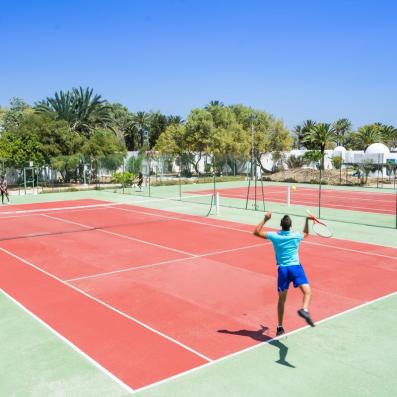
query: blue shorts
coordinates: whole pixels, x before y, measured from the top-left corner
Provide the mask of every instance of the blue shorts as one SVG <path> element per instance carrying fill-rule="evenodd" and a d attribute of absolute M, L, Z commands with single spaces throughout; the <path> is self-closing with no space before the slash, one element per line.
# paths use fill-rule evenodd
<path fill-rule="evenodd" d="M 302 265 L 294 265 L 290 266 L 278 266 L 278 292 L 282 292 L 288 289 L 291 281 L 295 288 L 301 285 L 305 284 L 309 284 L 308 280 L 303 269 Z"/>

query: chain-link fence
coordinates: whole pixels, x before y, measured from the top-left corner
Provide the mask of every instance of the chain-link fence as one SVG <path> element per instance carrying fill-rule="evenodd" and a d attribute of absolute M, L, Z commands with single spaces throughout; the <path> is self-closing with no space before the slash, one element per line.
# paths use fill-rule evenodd
<path fill-rule="evenodd" d="M 117 187 L 120 183 L 117 180 L 117 172 L 123 174 L 123 166 L 125 161 L 124 154 L 114 154 L 94 157 L 84 157 L 80 155 L 62 156 L 58 156 L 39 163 L 31 161 L 22 164 L 14 165 L 11 159 L 4 159 L 0 160 L 1 174 L 6 176 L 9 188 L 21 194 L 36 193 L 43 193 L 55 191 L 60 191 L 99 188 L 113 184 Z"/>
<path fill-rule="evenodd" d="M 23 167 L 16 168 L 8 167 L 6 161 L 0 161 L 2 173 L 6 173 L 9 186 L 21 194 L 30 192 L 43 193 L 55 191 L 90 189 L 102 189 L 127 196 L 172 199 L 194 203 L 208 205 L 209 197 L 218 191 L 221 197 L 220 206 L 255 211 L 265 211 L 271 208 L 275 213 L 306 216 L 306 210 L 313 212 L 323 219 L 327 220 L 392 228 L 397 228 L 397 197 L 396 182 L 397 166 L 392 162 L 383 161 L 375 162 L 364 161 L 357 163 L 335 163 L 333 169 L 320 170 L 318 164 L 289 164 L 290 168 L 283 163 L 281 156 L 252 161 L 250 157 L 223 155 L 214 156 L 187 153 L 179 156 L 163 155 L 151 151 L 130 153 L 126 156 L 119 154 L 86 158 L 79 156 L 60 156 L 50 160 L 46 165 L 27 164 Z"/>
<path fill-rule="evenodd" d="M 201 198 L 214 192 L 220 193 L 222 207 L 259 211 L 265 211 L 269 209 L 281 214 L 286 213 L 298 216 L 306 216 L 308 209 L 325 220 L 392 228 L 397 228 L 396 166 L 392 164 L 372 164 L 364 179 L 362 172 L 356 175 L 357 169 L 364 169 L 365 165 L 341 164 L 339 169 L 321 170 L 316 164 L 283 171 L 280 163 L 252 162 L 250 158 L 226 156 L 219 158 L 208 156 L 160 156 L 155 153 L 149 153 L 144 155 L 131 158 L 126 161 L 123 182 L 118 187 L 112 188 L 114 192 L 137 196 L 147 196 L 200 202 Z M 140 187 L 130 174 L 137 175 L 140 171 L 143 176 L 143 182 Z M 371 187 L 366 186 L 370 181 Z M 386 183 L 390 188 L 386 189 Z"/>

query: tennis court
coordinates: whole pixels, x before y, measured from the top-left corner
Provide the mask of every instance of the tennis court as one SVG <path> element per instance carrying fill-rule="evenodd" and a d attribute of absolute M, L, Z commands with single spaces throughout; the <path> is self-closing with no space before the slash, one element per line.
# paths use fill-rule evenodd
<path fill-rule="evenodd" d="M 323 187 L 321 191 L 321 198 L 319 198 L 319 189 L 307 187 L 299 186 L 295 189 L 290 189 L 288 194 L 289 186 L 266 185 L 264 186 L 251 187 L 248 191 L 248 187 L 226 188 L 219 190 L 220 194 L 224 197 L 242 200 L 265 200 L 266 202 L 281 203 L 286 204 L 290 199 L 290 205 L 295 205 L 315 207 L 319 206 L 319 200 L 321 200 L 321 206 L 331 208 L 342 210 L 367 212 L 392 215 L 396 215 L 396 196 L 393 190 L 389 192 L 372 192 L 337 189 L 328 189 Z M 211 190 L 201 190 L 193 192 L 196 194 L 208 194 Z"/>
<path fill-rule="evenodd" d="M 202 395 L 203 389 L 192 381 L 191 386 L 178 387 L 178 381 L 188 382 L 193 373 L 210 380 L 209 370 L 233 363 L 243 363 L 267 342 L 280 352 L 280 358 L 288 349 L 283 339 L 275 338 L 276 275 L 273 250 L 270 243 L 252 235 L 253 226 L 245 223 L 185 214 L 171 210 L 166 200 L 156 208 L 92 198 L 75 200 L 53 201 L 1 207 L 0 258 L 0 280 L 4 296 L 23 308 L 103 373 L 126 393 L 139 392 L 143 395 L 183 395 L 183 387 L 190 387 L 190 395 Z M 301 256 L 313 288 L 312 314 L 320 326 L 309 330 L 296 313 L 301 297 L 298 291 L 291 291 L 287 305 L 285 327 L 288 332 L 303 331 L 307 338 L 315 338 L 319 349 L 323 348 L 321 322 L 394 295 L 397 283 L 397 248 L 359 242 L 311 236 L 302 243 Z M 262 370 L 271 372 L 274 362 L 266 361 L 260 363 Z M 241 395 L 237 387 L 235 394 L 229 390 L 228 395 Z M 289 369 L 288 364 L 284 354 L 282 364 Z M 113 391 L 103 395 L 122 395 Z"/>

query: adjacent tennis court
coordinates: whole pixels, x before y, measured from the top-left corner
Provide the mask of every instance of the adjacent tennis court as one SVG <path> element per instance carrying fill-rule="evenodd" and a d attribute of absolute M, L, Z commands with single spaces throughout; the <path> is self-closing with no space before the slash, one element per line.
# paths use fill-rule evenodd
<path fill-rule="evenodd" d="M 392 215 L 396 215 L 396 196 L 393 189 L 389 192 L 371 192 L 337 189 L 328 189 L 323 187 L 321 191 L 321 197 L 318 188 L 304 187 L 300 185 L 295 189 L 290 189 L 289 185 L 282 186 L 274 185 L 267 185 L 248 188 L 247 187 L 225 188 L 218 190 L 223 197 L 240 200 L 254 200 L 277 203 L 305 206 L 314 207 L 318 207 L 320 201 L 322 207 L 334 208 L 339 210 L 358 211 Z M 212 190 L 201 190 L 193 192 L 196 194 L 209 194 Z"/>
<path fill-rule="evenodd" d="M 165 201 L 157 206 L 166 210 L 95 199 L 81 199 L 9 206 L 1 208 L 0 255 L 0 283 L 5 295 L 23 307 L 108 376 L 129 392 L 148 389 L 149 394 L 155 384 L 177 377 L 184 379 L 181 375 L 193 371 L 206 373 L 213 364 L 242 359 L 266 342 L 275 343 L 276 273 L 273 250 L 270 243 L 252 235 L 253 226 L 212 217 L 202 217 L 169 210 L 171 206 Z M 311 310 L 316 321 L 324 320 L 395 293 L 397 282 L 397 249 L 366 243 L 311 236 L 302 243 L 301 256 L 312 285 L 314 298 Z M 289 332 L 307 327 L 296 314 L 302 296 L 291 290 L 287 307 L 285 327 Z M 320 327 L 305 330 L 322 346 Z M 264 369 L 273 367 L 274 362 L 260 362 Z"/>

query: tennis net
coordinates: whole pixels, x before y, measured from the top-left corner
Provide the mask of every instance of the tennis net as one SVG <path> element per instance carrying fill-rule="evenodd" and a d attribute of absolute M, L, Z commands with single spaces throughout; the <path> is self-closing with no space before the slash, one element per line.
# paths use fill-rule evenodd
<path fill-rule="evenodd" d="M 218 204 L 216 199 L 213 195 L 199 196 L 185 197 L 183 202 L 172 198 L 160 199 L 150 199 L 130 201 L 108 202 L 97 202 L 90 200 L 86 202 L 61 202 L 58 206 L 56 202 L 38 204 L 34 207 L 25 205 L 21 206 L 3 207 L 0 211 L 0 241 L 34 238 L 97 230 L 116 229 L 142 228 L 151 223 L 176 221 L 194 217 L 204 217 L 215 215 Z"/>

